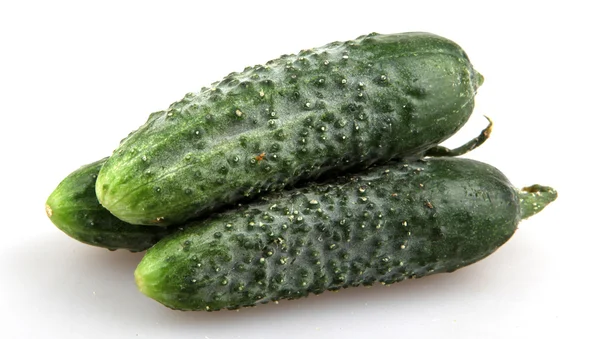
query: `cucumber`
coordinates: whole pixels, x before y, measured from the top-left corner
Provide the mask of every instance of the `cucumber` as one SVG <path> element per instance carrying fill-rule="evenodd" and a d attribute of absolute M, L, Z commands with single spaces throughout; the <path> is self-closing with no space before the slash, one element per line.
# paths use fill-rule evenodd
<path fill-rule="evenodd" d="M 515 189 L 501 172 L 490 165 L 462 158 L 430 158 L 426 160 L 373 168 L 359 175 L 342 177 L 333 182 L 314 185 L 289 192 L 272 193 L 251 204 L 216 215 L 204 221 L 193 223 L 183 230 L 167 236 L 147 251 L 135 272 L 135 280 L 140 291 L 170 308 L 182 310 L 207 310 L 232 309 L 285 299 L 294 299 L 348 287 L 379 283 L 387 284 L 437 273 L 454 271 L 478 261 L 494 252 L 512 236 L 521 220 L 538 212 L 557 197 L 556 191 L 549 187 L 536 185 L 520 190 Z"/>
<path fill-rule="evenodd" d="M 110 212 L 102 207 L 96 197 L 95 190 L 96 176 L 107 159 L 103 159 L 81 167 L 67 176 L 50 195 L 46 203 L 46 212 L 51 221 L 62 231 L 71 237 L 84 243 L 113 250 L 120 249 L 125 249 L 135 252 L 146 250 L 166 235 L 174 231 L 175 227 L 149 227 L 130 225 L 113 216 Z"/>
<path fill-rule="evenodd" d="M 97 175 L 107 158 L 104 158 L 96 162 L 83 166 L 66 177 L 52 193 L 46 203 L 46 214 L 57 227 L 71 237 L 84 243 L 113 250 L 120 249 L 127 249 L 133 252 L 143 251 L 150 247 L 163 237 L 175 231 L 184 228 L 185 224 L 177 226 L 149 227 L 128 224 L 117 218 L 99 204 L 95 194 L 95 184 Z M 454 153 L 460 154 L 465 153 L 483 144 L 490 135 L 492 128 L 491 119 L 487 128 L 480 133 L 480 135 L 454 150 L 449 150 L 443 147 L 435 148 L 439 155 Z"/>
<path fill-rule="evenodd" d="M 374 33 L 350 41 L 331 43 L 322 47 L 304 50 L 296 55 L 284 55 L 265 64 L 247 68 L 241 73 L 232 73 L 196 94 L 190 93 L 164 111 L 158 112 L 122 142 L 102 168 L 97 178 L 96 191 L 100 203 L 118 218 L 132 224 L 168 225 L 181 223 L 191 218 L 204 216 L 223 206 L 256 196 L 261 192 L 278 190 L 300 181 L 313 180 L 324 174 L 363 169 L 373 164 L 395 159 L 419 158 L 431 151 L 438 150 L 438 144 L 452 135 L 467 121 L 473 110 L 476 91 L 484 78 L 474 70 L 465 52 L 455 42 L 427 33 L 378 34 Z"/>

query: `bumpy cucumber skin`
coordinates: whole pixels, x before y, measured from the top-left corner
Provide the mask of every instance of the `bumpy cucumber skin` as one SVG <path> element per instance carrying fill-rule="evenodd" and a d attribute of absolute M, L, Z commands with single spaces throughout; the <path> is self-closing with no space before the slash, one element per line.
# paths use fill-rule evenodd
<path fill-rule="evenodd" d="M 95 190 L 96 176 L 107 159 L 103 159 L 96 162 L 83 166 L 66 177 L 51 194 L 46 203 L 46 213 L 53 223 L 62 231 L 73 238 L 87 244 L 112 250 L 125 249 L 135 252 L 143 251 L 155 244 L 160 239 L 174 231 L 175 227 L 146 227 L 127 224 L 114 216 L 107 210 L 101 206 L 96 197 Z"/>
<path fill-rule="evenodd" d="M 492 166 L 476 161 L 458 158 L 433 158 L 402 165 L 376 167 L 357 177 L 343 177 L 332 183 L 315 185 L 289 192 L 273 193 L 246 207 L 226 212 L 166 237 L 148 251 L 135 272 L 137 284 L 142 292 L 170 308 L 182 310 L 206 310 L 233 309 L 281 299 L 294 299 L 331 290 L 380 282 L 386 284 L 442 272 L 450 272 L 473 263 L 493 253 L 513 235 L 521 218 L 519 194 L 502 173 Z"/>
<path fill-rule="evenodd" d="M 484 79 L 473 68 L 463 49 L 447 39 L 427 33 L 412 33 L 381 35 L 375 33 L 342 43 L 337 42 L 318 48 L 301 51 L 298 55 L 285 55 L 261 65 L 246 68 L 242 73 L 233 73 L 197 94 L 188 93 L 181 101 L 173 103 L 167 111 L 155 113 L 153 118 L 125 139 L 103 167 L 98 178 L 96 190 L 99 201 L 117 217 L 132 224 L 165 225 L 180 223 L 189 218 L 206 215 L 217 208 L 266 191 L 277 190 L 301 180 L 312 180 L 325 173 L 363 168 L 395 158 L 416 158 L 452 135 L 466 122 L 472 113 L 476 89 Z"/>

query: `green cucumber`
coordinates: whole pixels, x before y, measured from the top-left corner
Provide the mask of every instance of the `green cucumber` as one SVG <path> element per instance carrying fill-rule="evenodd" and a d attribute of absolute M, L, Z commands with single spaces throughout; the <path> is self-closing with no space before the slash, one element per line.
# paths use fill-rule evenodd
<path fill-rule="evenodd" d="M 453 271 L 478 261 L 494 252 L 512 236 L 521 220 L 539 212 L 558 196 L 553 188 L 536 185 L 520 190 L 515 189 L 501 172 L 490 165 L 462 158 L 430 158 L 422 161 L 376 167 L 356 176 L 342 177 L 333 182 L 314 185 L 291 192 L 281 192 L 263 196 L 261 201 L 211 217 L 164 238 L 148 251 L 135 271 L 135 278 L 140 291 L 168 307 L 181 310 L 207 310 L 232 309 L 285 299 L 293 299 L 347 287 L 380 283 L 387 284 L 437 273 Z"/>
<path fill-rule="evenodd" d="M 127 224 L 114 216 L 107 210 L 101 206 L 96 197 L 95 190 L 96 176 L 107 159 L 103 159 L 81 167 L 67 176 L 50 195 L 46 203 L 46 214 L 58 228 L 69 236 L 84 243 L 113 250 L 120 249 L 125 249 L 135 252 L 146 250 L 162 238 L 176 229 L 172 227 L 146 227 Z"/>
<path fill-rule="evenodd" d="M 95 193 L 95 185 L 98 172 L 107 159 L 107 157 L 96 162 L 83 166 L 66 177 L 52 193 L 46 203 L 46 214 L 58 228 L 71 237 L 84 243 L 113 250 L 120 249 L 127 249 L 134 253 L 145 250 L 153 245 L 163 237 L 185 226 L 148 227 L 128 224 L 115 217 L 98 202 Z M 488 127 L 478 136 L 455 150 L 449 150 L 443 147 L 435 148 L 439 154 L 458 153 L 465 153 L 477 147 L 485 142 L 491 133 L 492 125 L 491 120 Z"/>
<path fill-rule="evenodd" d="M 384 35 L 374 33 L 349 41 L 332 43 L 319 48 L 303 50 L 296 55 L 284 55 L 265 64 L 247 68 L 241 73 L 232 73 L 196 94 L 190 93 L 164 111 L 155 113 L 144 125 L 124 139 L 100 171 L 96 186 L 97 197 L 103 206 L 120 219 L 133 224 L 166 225 L 181 223 L 188 219 L 206 215 L 218 208 L 264 192 L 278 190 L 304 180 L 313 180 L 324 174 L 361 169 L 393 159 L 419 158 L 438 149 L 440 143 L 455 133 L 469 118 L 473 110 L 476 91 L 484 78 L 474 70 L 465 52 L 453 41 L 427 33 L 408 33 Z"/>

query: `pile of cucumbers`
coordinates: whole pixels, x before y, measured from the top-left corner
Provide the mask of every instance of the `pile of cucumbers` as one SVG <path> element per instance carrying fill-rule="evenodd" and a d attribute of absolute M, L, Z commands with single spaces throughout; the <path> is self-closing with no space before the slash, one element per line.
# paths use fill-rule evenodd
<path fill-rule="evenodd" d="M 214 311 L 244 307 L 354 286 L 390 283 L 458 269 L 490 255 L 513 235 L 519 222 L 543 209 L 558 196 L 553 188 L 536 185 L 517 190 L 499 170 L 482 162 L 457 157 L 482 144 L 491 133 L 491 124 L 472 140 L 455 150 L 439 146 L 464 125 L 473 112 L 475 94 L 484 81 L 457 43 L 429 33 L 369 34 L 347 42 L 334 42 L 319 48 L 308 49 L 232 73 L 198 93 L 189 93 L 163 111 L 152 113 L 146 123 L 123 139 L 112 156 L 84 166 L 67 176 L 46 201 L 46 213 L 57 227 L 71 237 L 85 243 L 114 250 L 148 251 L 135 271 L 136 284 L 142 293 L 173 309 Z"/>

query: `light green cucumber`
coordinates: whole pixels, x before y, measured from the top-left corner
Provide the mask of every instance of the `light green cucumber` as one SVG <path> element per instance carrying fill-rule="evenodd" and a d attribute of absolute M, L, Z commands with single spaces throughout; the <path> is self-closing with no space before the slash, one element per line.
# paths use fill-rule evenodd
<path fill-rule="evenodd" d="M 120 249 L 125 249 L 136 252 L 145 250 L 153 245 L 160 239 L 174 231 L 175 227 L 148 227 L 132 225 L 124 222 L 114 216 L 107 210 L 101 206 L 96 197 L 95 190 L 96 177 L 106 158 L 96 162 L 82 166 L 67 176 L 50 195 L 46 203 L 46 214 L 59 229 L 69 236 L 84 243 L 113 250 Z"/>

